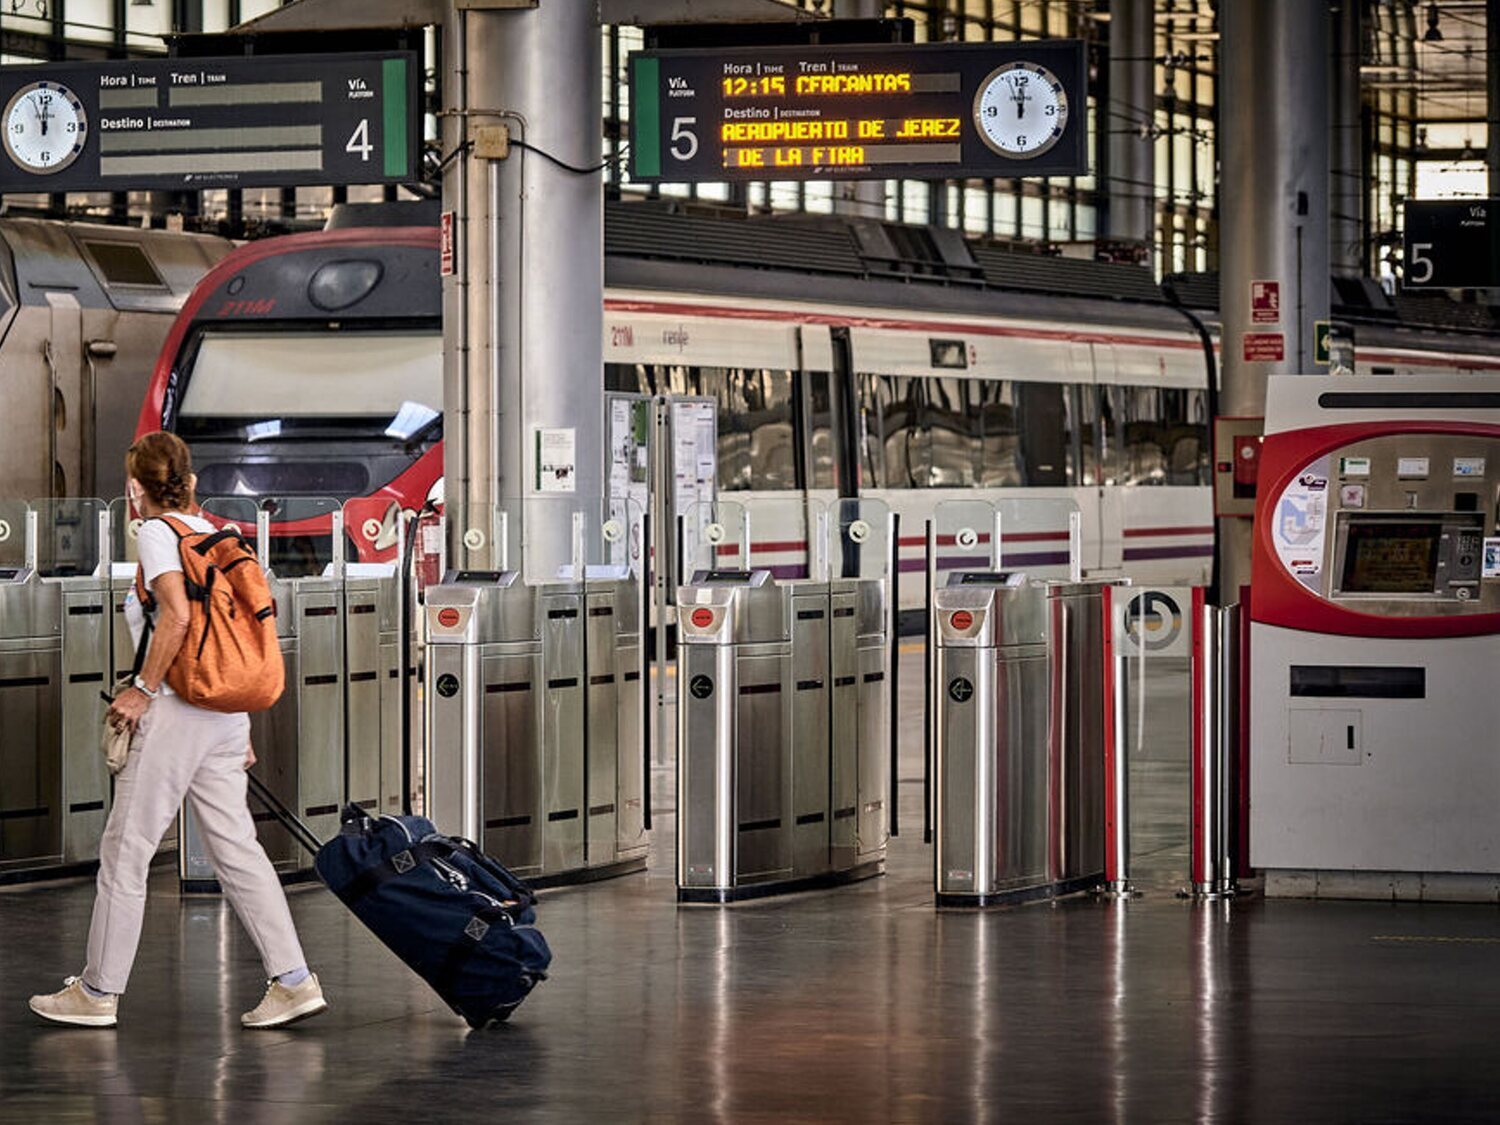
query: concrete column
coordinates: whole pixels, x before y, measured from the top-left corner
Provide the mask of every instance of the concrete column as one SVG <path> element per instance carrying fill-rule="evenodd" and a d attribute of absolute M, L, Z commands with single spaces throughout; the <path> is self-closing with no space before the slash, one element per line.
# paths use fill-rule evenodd
<path fill-rule="evenodd" d="M 503 125 L 530 149 L 514 147 L 504 160 L 486 160 L 469 153 L 452 157 L 443 181 L 444 209 L 454 211 L 458 272 L 444 283 L 445 353 L 445 486 L 450 515 L 450 558 L 461 558 L 460 543 L 471 509 L 477 516 L 495 502 L 537 495 L 536 450 L 539 429 L 572 429 L 576 456 L 574 496 L 579 508 L 604 496 L 602 394 L 603 204 L 601 158 L 602 57 L 596 4 L 575 0 L 546 0 L 537 7 L 508 10 L 461 9 L 450 0 L 445 9 L 443 154 L 457 153 L 476 126 Z M 566 543 L 567 526 L 522 528 L 533 544 L 544 534 Z M 477 566 L 494 562 L 471 549 L 468 558 Z M 541 153 L 581 170 L 583 174 L 561 167 Z"/>
<path fill-rule="evenodd" d="M 886 180 L 881 179 L 834 181 L 834 214 L 879 220 L 885 219 Z M 833 15 L 840 19 L 879 19 L 885 16 L 885 0 L 834 0 Z"/>
<path fill-rule="evenodd" d="M 1153 244 L 1155 234 L 1154 143 L 1149 131 L 1156 118 L 1154 0 L 1113 0 L 1110 6 L 1109 35 L 1109 97 L 1106 117 L 1108 133 L 1107 236 L 1112 240 Z"/>
<path fill-rule="evenodd" d="M 1220 415 L 1263 415 L 1267 377 L 1272 374 L 1313 372 L 1314 322 L 1329 316 L 1329 122 L 1326 66 L 1330 40 L 1327 4 L 1278 0 L 1224 0 L 1221 6 L 1221 256 L 1222 373 L 1218 409 Z M 1228 601 L 1249 578 L 1251 527 L 1249 519 L 1220 520 L 1219 556 L 1221 592 Z M 1257 323 L 1252 314 L 1252 283 L 1256 281 L 1272 281 L 1279 285 L 1279 312 L 1274 323 Z M 1246 333 L 1281 334 L 1284 358 L 1279 361 L 1245 361 Z"/>
<path fill-rule="evenodd" d="M 1359 69 L 1362 51 L 1362 0 L 1335 0 L 1331 6 L 1333 47 L 1329 70 L 1330 148 L 1330 263 L 1332 272 L 1340 276 L 1363 276 L 1366 272 L 1363 226 L 1364 202 L 1362 154 L 1362 106 Z"/>

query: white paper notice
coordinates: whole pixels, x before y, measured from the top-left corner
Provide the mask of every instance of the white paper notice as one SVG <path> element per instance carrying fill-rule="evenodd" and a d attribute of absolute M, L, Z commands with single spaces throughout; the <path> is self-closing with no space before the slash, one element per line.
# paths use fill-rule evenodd
<path fill-rule="evenodd" d="M 536 491 L 547 493 L 570 493 L 576 491 L 576 473 L 575 430 L 571 428 L 538 428 L 536 432 Z"/>

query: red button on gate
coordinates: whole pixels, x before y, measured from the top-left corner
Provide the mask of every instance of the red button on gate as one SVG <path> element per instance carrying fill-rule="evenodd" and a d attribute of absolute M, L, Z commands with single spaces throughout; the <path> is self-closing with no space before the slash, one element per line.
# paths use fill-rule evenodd
<path fill-rule="evenodd" d="M 711 610 L 704 608 L 698 608 L 693 611 L 690 618 L 691 622 L 695 627 L 706 628 L 712 625 L 714 621 L 714 615 Z"/>
<path fill-rule="evenodd" d="M 440 610 L 437 616 L 438 624 L 446 628 L 452 628 L 459 625 L 461 618 L 460 612 L 456 609 L 452 608 L 447 608 Z"/>
<path fill-rule="evenodd" d="M 952 614 L 950 618 L 950 625 L 956 630 L 961 631 L 965 631 L 971 628 L 974 622 L 973 614 L 968 611 L 957 611 Z"/>

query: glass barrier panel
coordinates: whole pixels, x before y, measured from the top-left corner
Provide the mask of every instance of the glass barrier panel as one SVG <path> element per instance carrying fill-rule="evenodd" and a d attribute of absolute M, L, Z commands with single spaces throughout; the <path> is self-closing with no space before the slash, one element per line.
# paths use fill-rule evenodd
<path fill-rule="evenodd" d="M 257 519 L 258 505 L 254 498 L 239 496 L 211 496 L 200 499 L 199 503 L 201 514 L 211 523 L 218 527 L 234 527 L 247 543 L 254 547 L 258 538 Z"/>
<path fill-rule="evenodd" d="M 892 520 L 890 506 L 882 500 L 870 498 L 847 498 L 834 501 L 828 512 L 828 575 L 830 579 L 880 579 L 890 575 Z"/>
<path fill-rule="evenodd" d="M 827 575 L 826 538 L 827 509 L 819 500 L 798 494 L 794 496 L 753 496 L 745 498 L 744 503 L 748 523 L 749 553 L 747 569 L 765 569 L 781 582 L 825 580 Z"/>
<path fill-rule="evenodd" d="M 689 506 L 681 515 L 677 532 L 680 542 L 678 556 L 682 563 L 681 573 L 673 585 L 684 585 L 691 581 L 694 573 L 721 570 L 748 570 L 751 564 L 751 537 L 749 516 L 744 504 L 736 501 L 710 501 Z"/>
<path fill-rule="evenodd" d="M 38 573 L 44 577 L 72 577 L 92 575 L 98 569 L 100 558 L 100 515 L 108 508 L 103 501 L 95 499 L 45 499 L 34 501 L 31 506 L 37 514 L 38 542 Z"/>
<path fill-rule="evenodd" d="M 986 500 L 944 500 L 934 506 L 933 525 L 935 536 L 935 570 L 939 576 L 951 571 L 992 571 L 1004 569 L 995 553 L 995 536 L 999 513 L 995 505 Z"/>
<path fill-rule="evenodd" d="M 343 505 L 345 535 L 349 545 L 349 562 L 359 564 L 395 564 L 403 553 L 401 507 L 397 501 L 388 497 L 375 496 L 352 499 Z"/>
<path fill-rule="evenodd" d="M 332 540 L 333 515 L 343 510 L 340 501 L 330 497 L 288 496 L 269 496 L 261 499 L 260 508 L 269 514 L 269 561 L 272 572 L 279 578 L 294 578 L 324 575 L 333 562 L 335 547 Z M 350 554 L 347 539 L 339 548 L 347 562 Z"/>
<path fill-rule="evenodd" d="M 136 539 L 139 523 L 138 517 L 133 514 L 125 497 L 117 497 L 109 502 L 110 520 L 110 544 L 109 559 L 115 564 L 137 562 Z"/>
<path fill-rule="evenodd" d="M 28 506 L 24 501 L 0 499 L 0 568 L 12 569 L 26 565 L 26 547 L 25 540 Z"/>
<path fill-rule="evenodd" d="M 1063 498 L 1002 498 L 994 505 L 1000 516 L 1003 558 L 1000 570 L 1024 570 L 1037 577 L 1066 578 L 1070 548 L 1069 529 L 1070 517 L 1080 510 L 1076 502 Z"/>

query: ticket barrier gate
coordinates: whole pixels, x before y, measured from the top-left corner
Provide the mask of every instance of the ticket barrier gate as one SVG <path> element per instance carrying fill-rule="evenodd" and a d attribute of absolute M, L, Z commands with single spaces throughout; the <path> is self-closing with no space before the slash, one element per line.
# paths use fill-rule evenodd
<path fill-rule="evenodd" d="M 678 902 L 724 903 L 882 875 L 894 816 L 891 609 L 898 602 L 887 599 L 891 518 L 884 505 L 870 501 L 841 501 L 832 514 L 833 572 L 856 575 L 816 581 L 782 581 L 768 567 L 696 570 L 678 593 Z M 725 504 L 718 504 L 710 529 L 723 526 Z M 749 544 L 748 517 L 739 539 Z"/>
<path fill-rule="evenodd" d="M 111 796 L 110 780 L 98 744 L 105 705 L 100 696 L 109 674 L 111 639 L 107 553 L 110 514 L 101 502 L 93 500 L 45 500 L 29 505 L 0 500 L 0 884 L 85 873 L 94 867 Z"/>
<path fill-rule="evenodd" d="M 286 680 L 284 695 L 268 710 L 251 716 L 251 735 L 258 761 L 253 772 L 287 808 L 296 810 L 315 835 L 326 840 L 338 832 L 342 807 L 351 803 L 375 813 L 404 811 L 401 706 L 399 555 L 393 562 L 350 564 L 338 550 L 319 573 L 282 578 L 269 563 L 270 519 L 264 507 L 241 511 L 234 501 L 206 501 L 205 511 L 247 529 L 253 525 L 260 561 L 268 571 Z M 260 841 L 285 882 L 311 879 L 311 859 L 269 810 L 252 806 Z M 220 888 L 189 807 L 180 814 L 179 878 L 184 893 L 217 893 Z M 342 510 L 328 511 L 332 544 L 344 542 L 345 520 Z"/>
<path fill-rule="evenodd" d="M 1104 583 L 1082 581 L 1079 571 L 1079 525 L 1076 509 L 1068 511 L 1071 580 L 1047 582 L 1020 570 L 1004 570 L 1000 514 L 982 502 L 960 501 L 957 515 L 940 511 L 928 530 L 931 663 L 929 670 L 930 713 L 935 715 L 930 749 L 936 900 L 939 906 L 989 906 L 1060 896 L 1104 882 L 1106 685 L 1104 684 Z M 958 550 L 946 559 L 947 581 L 936 586 L 939 543 Z M 946 535 L 939 530 L 947 514 L 949 522 L 973 524 Z"/>
<path fill-rule="evenodd" d="M 582 543 L 585 514 L 542 502 L 525 508 L 535 525 L 565 526 L 571 515 L 575 534 L 566 563 L 533 557 L 515 569 L 505 564 L 520 555 L 518 504 L 490 516 L 490 530 L 465 532 L 466 561 L 474 561 L 483 549 L 498 569 L 453 569 L 425 595 L 425 732 L 421 790 L 425 812 L 440 829 L 479 842 L 483 849 L 538 887 L 583 882 L 643 870 L 646 864 L 648 819 L 643 629 L 645 587 L 619 552 L 638 552 L 644 526 L 637 512 L 591 523 L 602 534 L 604 563 L 586 563 Z"/>

